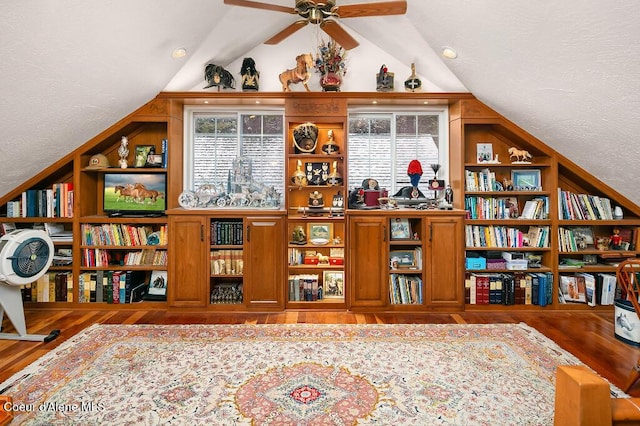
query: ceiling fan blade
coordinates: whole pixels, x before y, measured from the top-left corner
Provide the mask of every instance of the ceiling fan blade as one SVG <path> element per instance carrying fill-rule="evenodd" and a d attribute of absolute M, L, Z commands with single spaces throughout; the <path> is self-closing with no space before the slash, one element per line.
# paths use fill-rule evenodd
<path fill-rule="evenodd" d="M 263 43 L 271 45 L 277 44 L 286 38 L 302 28 L 308 24 L 308 21 L 304 20 L 298 20 L 285 28 L 281 31 Z"/>
<path fill-rule="evenodd" d="M 399 15 L 405 14 L 407 9 L 407 5 L 406 1 L 390 1 L 386 2 L 368 3 L 339 6 L 337 13 L 340 18 L 365 17 L 376 16 Z"/>
<path fill-rule="evenodd" d="M 320 25 L 321 29 L 337 42 L 340 45 L 346 50 L 352 49 L 358 46 L 359 44 L 356 40 L 343 29 L 336 21 L 330 20 L 326 20 Z"/>
<path fill-rule="evenodd" d="M 260 9 L 267 10 L 296 14 L 294 8 L 253 1 L 245 0 L 224 0 L 224 4 L 238 6 Z"/>

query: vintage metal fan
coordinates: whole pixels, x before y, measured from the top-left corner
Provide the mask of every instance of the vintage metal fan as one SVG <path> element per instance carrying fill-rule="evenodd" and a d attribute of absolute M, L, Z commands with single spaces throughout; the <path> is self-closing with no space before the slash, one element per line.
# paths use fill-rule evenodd
<path fill-rule="evenodd" d="M 344 30 L 335 19 L 342 18 L 348 18 L 395 15 L 401 15 L 406 13 L 407 6 L 406 1 L 393 1 L 337 6 L 335 0 L 315 1 L 296 0 L 294 8 L 246 0 L 224 0 L 224 4 L 247 7 L 282 12 L 299 15 L 300 19 L 291 24 L 266 41 L 265 44 L 277 44 L 303 27 L 310 23 L 319 25 L 321 29 L 347 50 L 357 47 L 359 43 Z"/>
<path fill-rule="evenodd" d="M 0 239 L 0 323 L 5 312 L 18 333 L 0 333 L 0 339 L 39 341 L 49 342 L 59 336 L 60 330 L 54 330 L 48 335 L 27 334 L 25 320 L 21 290 L 20 286 L 35 282 L 46 273 L 53 260 L 54 249 L 53 242 L 46 232 L 32 229 L 18 229 L 3 235 Z"/>

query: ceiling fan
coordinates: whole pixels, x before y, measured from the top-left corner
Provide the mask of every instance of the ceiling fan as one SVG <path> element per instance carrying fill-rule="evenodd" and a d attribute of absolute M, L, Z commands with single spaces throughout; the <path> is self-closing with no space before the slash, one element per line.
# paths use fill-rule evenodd
<path fill-rule="evenodd" d="M 347 50 L 357 47 L 359 43 L 345 31 L 335 19 L 340 18 L 367 17 L 374 16 L 400 15 L 406 13 L 407 5 L 405 0 L 356 4 L 341 6 L 337 6 L 335 0 L 318 1 L 306 0 L 296 0 L 294 8 L 247 0 L 224 0 L 224 4 L 296 14 L 301 18 L 285 28 L 266 41 L 265 44 L 277 44 L 300 29 L 310 23 L 319 25 L 321 29 Z"/>

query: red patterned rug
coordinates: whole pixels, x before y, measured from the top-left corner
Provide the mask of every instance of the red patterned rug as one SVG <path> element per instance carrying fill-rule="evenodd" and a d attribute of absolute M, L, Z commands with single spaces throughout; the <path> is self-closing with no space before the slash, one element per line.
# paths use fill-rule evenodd
<path fill-rule="evenodd" d="M 553 423 L 555 371 L 559 365 L 578 365 L 580 361 L 526 324 L 457 325 L 326 325 L 292 324 L 288 325 L 95 325 L 83 331 L 1 385 L 23 411 L 15 413 L 14 424 L 53 425 L 205 425 L 437 425 L 549 425 Z M 612 387 L 612 392 L 623 393 Z"/>

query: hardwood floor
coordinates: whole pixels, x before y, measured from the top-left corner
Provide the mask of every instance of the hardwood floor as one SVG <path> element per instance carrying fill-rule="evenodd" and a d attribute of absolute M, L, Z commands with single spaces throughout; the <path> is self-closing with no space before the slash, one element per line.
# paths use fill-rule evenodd
<path fill-rule="evenodd" d="M 413 314 L 288 311 L 279 313 L 214 313 L 168 312 L 156 310 L 127 311 L 107 310 L 39 310 L 26 310 L 26 319 L 29 333 L 47 334 L 54 329 L 61 329 L 61 334 L 57 339 L 49 343 L 6 340 L 0 340 L 0 383 L 35 360 L 85 328 L 95 323 L 116 324 L 188 324 L 192 323 L 223 324 L 338 323 L 342 324 L 401 323 L 512 323 L 523 322 L 533 327 L 573 354 L 613 384 L 623 388 L 629 376 L 630 371 L 640 357 L 640 349 L 617 340 L 614 335 L 613 312 L 524 312 L 494 313 L 468 312 L 452 314 Z M 640 380 L 629 392 L 631 396 L 640 397 Z M 2 331 L 11 332 L 15 329 L 5 317 Z"/>

